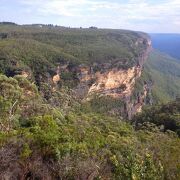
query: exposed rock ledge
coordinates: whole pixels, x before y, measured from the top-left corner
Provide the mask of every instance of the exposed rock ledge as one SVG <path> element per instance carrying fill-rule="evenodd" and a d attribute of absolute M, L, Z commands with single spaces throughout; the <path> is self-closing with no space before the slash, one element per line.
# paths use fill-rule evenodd
<path fill-rule="evenodd" d="M 119 99 L 125 102 L 126 106 L 125 108 L 126 116 L 130 119 L 134 113 L 141 111 L 143 105 L 144 105 L 148 90 L 145 84 L 144 89 L 144 93 L 142 97 L 138 97 L 134 102 L 131 101 L 131 97 L 133 93 L 135 86 L 136 80 L 142 75 L 143 65 L 148 56 L 151 49 L 151 41 L 147 38 L 142 38 L 137 41 L 136 45 L 143 44 L 146 48 L 140 52 L 135 65 L 127 69 L 123 68 L 117 68 L 119 62 L 114 64 L 108 63 L 98 64 L 94 64 L 91 66 L 81 65 L 72 69 L 68 67 L 68 64 L 63 65 L 59 65 L 57 68 L 56 75 L 52 77 L 52 79 L 55 85 L 61 80 L 61 72 L 73 72 L 76 76 L 78 80 L 78 85 L 73 89 L 78 97 L 86 101 L 92 99 L 94 94 L 98 94 L 102 96 L 109 96 L 113 98 Z"/>
<path fill-rule="evenodd" d="M 141 69 L 138 65 L 138 67 L 133 67 L 126 70 L 119 70 L 116 68 L 106 71 L 102 73 L 101 72 L 97 72 L 93 74 L 90 74 L 88 70 L 83 69 L 83 73 L 82 71 L 83 76 L 81 76 L 80 83 L 84 83 L 93 79 L 94 79 L 94 83 L 90 86 L 87 95 L 87 97 L 89 97 L 95 93 L 97 93 L 110 96 L 114 98 L 119 98 L 123 97 L 130 96 L 135 84 L 136 79 L 140 77 L 141 75 Z"/>
<path fill-rule="evenodd" d="M 131 97 L 133 93 L 135 85 L 137 79 L 141 76 L 143 68 L 143 65 L 145 61 L 148 57 L 149 53 L 151 50 L 151 42 L 148 38 L 147 41 L 147 47 L 139 56 L 138 61 L 139 59 L 139 64 L 135 66 L 128 69 L 117 69 L 119 68 L 101 69 L 101 70 L 94 73 L 93 68 L 94 67 L 83 67 L 79 68 L 79 82 L 80 82 L 78 86 L 77 91 L 79 90 L 81 92 L 78 94 L 83 94 L 85 100 L 91 100 L 94 94 L 109 96 L 113 98 L 120 99 L 124 101 L 126 105 L 125 109 L 126 109 L 127 113 L 126 117 L 130 119 L 136 112 L 140 112 L 142 110 L 142 106 L 145 104 L 145 100 L 147 95 L 149 91 L 148 87 L 145 83 L 144 85 L 144 89 L 143 93 L 135 102 L 131 102 Z"/>

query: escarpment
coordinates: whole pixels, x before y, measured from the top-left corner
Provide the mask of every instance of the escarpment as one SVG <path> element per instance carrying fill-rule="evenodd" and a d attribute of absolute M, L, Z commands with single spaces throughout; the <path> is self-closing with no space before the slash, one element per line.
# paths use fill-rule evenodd
<path fill-rule="evenodd" d="M 142 92 L 140 93 L 132 100 L 133 93 L 135 88 L 136 81 L 140 78 L 143 70 L 143 65 L 146 60 L 151 49 L 151 41 L 147 38 L 140 38 L 135 42 L 135 46 L 143 46 L 143 50 L 141 50 L 136 58 L 136 63 L 130 67 L 126 68 L 119 67 L 121 60 L 117 61 L 113 63 L 103 63 L 101 64 L 95 63 L 91 65 L 84 65 L 82 64 L 76 67 L 70 69 L 67 64 L 66 68 L 60 68 L 61 73 L 59 75 L 65 71 L 68 72 L 72 72 L 76 75 L 77 81 L 77 85 L 73 89 L 76 94 L 76 96 L 82 100 L 82 102 L 93 101 L 94 96 L 105 97 L 109 97 L 112 99 L 118 100 L 124 102 L 124 105 L 120 108 L 121 114 L 130 120 L 134 114 L 141 111 L 143 105 L 147 103 L 146 99 L 150 90 L 151 86 L 148 86 L 146 81 L 142 88 Z M 110 108 L 108 112 L 113 112 Z M 53 78 L 58 76 L 56 74 Z M 113 110 L 116 111 L 116 107 Z"/>
<path fill-rule="evenodd" d="M 129 96 L 131 93 L 131 91 L 134 86 L 136 78 L 140 77 L 141 73 L 141 69 L 138 65 L 137 67 L 133 67 L 126 70 L 118 69 L 119 68 L 114 68 L 104 72 L 96 72 L 95 74 L 91 75 L 90 74 L 91 78 L 95 79 L 95 82 L 93 82 L 89 89 L 88 94 L 88 96 L 92 95 L 94 93 L 98 93 L 100 94 L 112 96 L 114 98 L 120 98 L 124 96 Z M 84 77 L 82 80 L 81 78 L 81 82 L 85 82 L 84 81 Z M 85 79 L 88 79 L 88 77 L 85 78 Z"/>
<path fill-rule="evenodd" d="M 78 102 L 95 104 L 95 99 L 100 98 L 103 104 L 100 104 L 101 107 L 109 105 L 105 111 L 109 113 L 121 115 L 130 119 L 135 113 L 140 111 L 143 105 L 146 104 L 150 86 L 148 86 L 148 81 L 144 80 L 141 83 L 141 88 L 135 94 L 137 80 L 142 76 L 144 63 L 151 49 L 151 42 L 149 37 L 144 33 L 125 30 L 91 29 L 82 29 L 60 28 L 51 29 L 43 27 L 39 29 L 31 27 L 31 34 L 28 27 L 24 27 L 23 31 L 19 25 L 14 29 L 9 28 L 7 32 L 0 28 L 0 33 L 6 33 L 7 37 L 1 40 L 0 45 L 1 56 L 0 59 L 0 72 L 10 77 L 17 75 L 21 75 L 35 83 L 46 102 L 54 106 L 66 109 L 61 100 L 65 98 L 67 101 L 65 104 L 69 105 L 73 95 Z M 71 92 L 69 95 L 66 91 Z"/>

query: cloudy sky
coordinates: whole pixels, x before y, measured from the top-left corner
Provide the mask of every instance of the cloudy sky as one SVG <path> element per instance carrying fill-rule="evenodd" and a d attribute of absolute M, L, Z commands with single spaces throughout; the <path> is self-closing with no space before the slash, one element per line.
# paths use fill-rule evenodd
<path fill-rule="evenodd" d="M 148 32 L 159 32 L 180 33 L 180 0 L 0 0 L 0 21 L 12 21 L 21 24 L 41 23 L 48 24 L 55 24 L 64 26 L 79 27 L 83 27 L 96 26 L 102 28 L 116 28 L 138 30 Z"/>

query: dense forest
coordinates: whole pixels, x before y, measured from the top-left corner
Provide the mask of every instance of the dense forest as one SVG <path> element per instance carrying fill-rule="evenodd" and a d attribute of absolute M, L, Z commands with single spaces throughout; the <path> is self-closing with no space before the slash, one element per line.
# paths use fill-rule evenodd
<path fill-rule="evenodd" d="M 77 179 L 81 180 L 103 179 L 162 180 L 160 179 L 176 180 L 180 178 L 180 101 L 179 96 L 180 92 L 180 66 L 176 60 L 168 61 L 170 57 L 157 51 L 151 49 L 148 35 L 139 32 L 90 28 L 86 29 L 72 29 L 58 26 L 34 25 L 19 26 L 15 24 L 0 24 L 0 163 L 0 179 Z M 125 79 L 122 83 L 116 79 L 118 75 Z"/>

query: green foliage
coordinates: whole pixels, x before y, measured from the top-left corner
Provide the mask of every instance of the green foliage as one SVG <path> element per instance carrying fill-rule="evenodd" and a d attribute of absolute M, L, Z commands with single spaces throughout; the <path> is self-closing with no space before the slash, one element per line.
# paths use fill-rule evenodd
<path fill-rule="evenodd" d="M 145 67 L 144 72 L 145 72 L 151 76 L 151 79 L 153 83 L 152 94 L 154 102 L 155 103 L 166 103 L 171 100 L 173 100 L 178 96 L 180 95 L 180 65 L 178 61 L 172 58 L 165 54 L 163 54 L 157 51 L 153 50 L 154 51 L 150 54 L 149 58 L 145 64 Z"/>
<path fill-rule="evenodd" d="M 13 102 L 14 101 L 17 99 L 19 99 L 21 94 L 21 90 L 19 86 L 18 87 L 18 83 L 15 79 L 11 78 L 7 78 L 6 76 L 2 75 L 0 75 L 0 84 L 1 88 L 0 95 L 1 96 L 4 98 Z"/>
<path fill-rule="evenodd" d="M 61 48 L 56 47 L 46 44 L 41 43 L 37 41 L 29 39 L 25 39 L 19 38 L 21 39 L 8 39 L 0 41 L 0 72 L 4 73 L 9 76 L 15 76 L 13 75 L 19 74 L 23 71 L 25 71 L 33 75 L 34 75 L 34 79 L 36 77 L 38 73 L 44 76 L 49 72 L 50 74 L 55 70 L 58 63 L 71 61 L 72 63 L 75 59 L 75 58 L 63 52 Z"/>
<path fill-rule="evenodd" d="M 77 176 L 83 177 L 95 171 L 98 172 L 92 177 L 96 178 L 131 179 L 163 179 L 164 177 L 167 179 L 177 179 L 178 175 L 178 164 L 177 157 L 179 154 L 179 139 L 178 137 L 162 133 L 158 131 L 154 132 L 145 130 L 135 131 L 131 125 L 118 119 L 98 114 L 92 114 L 77 112 L 67 114 L 64 119 L 56 119 L 51 115 L 38 116 L 30 119 L 30 123 L 28 127 L 20 127 L 17 133 L 13 136 L 6 137 L 10 141 L 5 143 L 11 143 L 12 139 L 16 139 L 16 144 L 24 142 L 20 155 L 21 159 L 28 159 L 29 163 L 33 165 L 34 161 L 29 160 L 35 156 L 36 160 L 40 157 L 44 158 L 44 163 L 52 163 L 51 167 L 56 168 L 55 172 L 59 174 L 55 177 L 64 178 L 74 178 Z M 43 174 L 39 174 L 40 178 Z"/>
<path fill-rule="evenodd" d="M 57 27 L 52 28 L 46 27 L 40 28 L 33 26 L 16 26 L 0 25 L 0 34 L 6 33 L 7 38 L 0 41 L 0 71 L 10 75 L 15 74 L 20 70 L 24 69 L 28 69 L 34 73 L 40 72 L 44 73 L 51 69 L 55 67 L 57 63 L 70 62 L 73 64 L 83 63 L 86 64 L 114 62 L 120 61 L 119 66 L 125 68 L 132 67 L 135 63 L 136 65 L 138 60 L 137 58 L 139 53 L 140 53 L 146 48 L 146 44 L 142 44 L 138 46 L 134 45 L 138 39 L 146 35 L 139 33 L 122 30 L 115 30 L 73 29 Z"/>
<path fill-rule="evenodd" d="M 50 115 L 39 116 L 31 119 L 28 128 L 21 128 L 18 130 L 16 143 L 20 143 L 23 139 L 25 143 L 22 148 L 20 155 L 22 160 L 42 156 L 45 162 L 53 162 L 53 166 L 59 174 L 58 177 L 65 178 L 69 177 L 74 178 L 77 176 L 83 177 L 81 173 L 85 173 L 84 168 L 90 159 L 93 164 L 88 164 L 88 168 L 95 168 L 97 174 L 92 177 L 99 177 L 106 178 L 110 177 L 116 179 L 163 179 L 164 177 L 167 179 L 176 179 L 178 176 L 178 162 L 176 158 L 179 154 L 179 140 L 177 137 L 162 133 L 158 131 L 152 132 L 146 130 L 134 131 L 131 125 L 116 119 L 98 114 L 85 114 L 78 112 L 68 114 L 65 118 L 59 121 L 56 120 Z M 63 168 L 62 164 L 67 163 L 67 159 L 69 159 L 66 168 L 62 174 L 59 170 Z M 168 152 L 169 156 L 164 157 Z M 81 167 L 82 163 L 84 164 L 82 170 Z M 94 170 L 90 169 L 91 174 Z M 161 139 L 161 143 L 159 143 L 159 139 Z M 33 164 L 33 160 L 29 162 Z M 10 135 L 9 139 L 12 139 Z M 168 163 L 169 160 L 171 164 Z"/>
<path fill-rule="evenodd" d="M 119 99 L 115 99 L 109 96 L 101 96 L 97 94 L 98 95 L 95 95 L 88 101 L 82 104 L 81 109 L 83 111 L 88 112 L 105 113 L 105 114 L 107 113 L 116 115 L 120 115 L 123 110 L 124 106 L 125 106 L 123 101 Z"/>
<path fill-rule="evenodd" d="M 0 130 L 3 131 L 9 132 L 17 123 L 17 116 L 19 116 L 15 113 L 18 111 L 18 106 L 22 92 L 20 86 L 19 88 L 18 83 L 15 79 L 11 78 L 7 78 L 6 76 L 2 75 L 0 75 L 0 85 L 1 89 L 0 94 Z"/>
<path fill-rule="evenodd" d="M 27 143 L 26 142 L 23 146 L 23 147 L 22 151 L 20 155 L 22 160 L 27 160 L 25 159 L 29 158 L 32 152 L 32 151 Z"/>
<path fill-rule="evenodd" d="M 72 88 L 76 86 L 77 86 L 78 82 L 78 80 L 76 76 L 76 74 L 77 73 L 73 72 L 69 71 L 71 72 L 62 72 L 61 74 L 61 78 L 63 82 L 62 85 L 67 87 Z"/>
<path fill-rule="evenodd" d="M 161 106 L 156 106 L 145 110 L 135 118 L 136 124 L 136 131 L 130 123 L 120 119 L 118 113 L 124 110 L 125 104 L 120 100 L 115 100 L 109 97 L 95 96 L 87 102 L 80 105 L 79 100 L 75 98 L 73 92 L 67 86 L 71 88 L 75 86 L 77 80 L 73 71 L 78 64 L 109 63 L 120 68 L 128 68 L 138 64 L 138 56 L 146 47 L 146 41 L 138 46 L 134 46 L 139 38 L 146 36 L 142 33 L 119 30 L 85 29 L 71 29 L 59 27 L 47 26 L 40 27 L 35 25 L 31 26 L 0 25 L 0 67 L 0 71 L 11 77 L 0 75 L 0 158 L 2 162 L 0 165 L 0 174 L 1 178 L 19 179 L 131 179 L 143 180 L 166 179 L 175 180 L 179 178 L 179 167 L 180 145 L 179 138 L 176 133 L 179 133 L 179 101 L 174 102 Z M 140 79 L 136 82 L 136 86 L 133 94 L 135 98 L 138 93 L 142 92 L 144 84 L 154 80 L 152 73 L 160 71 L 161 75 L 156 79 L 159 80 L 167 71 L 167 64 L 163 64 L 164 70 L 160 68 L 161 64 L 156 65 L 156 55 L 153 59 L 151 64 L 147 64 L 146 68 L 153 67 L 153 71 L 145 71 Z M 70 70 L 61 72 L 62 83 L 56 85 L 61 87 L 61 91 L 55 90 L 49 82 L 51 77 L 56 74 L 58 64 L 68 65 Z M 172 88 L 178 87 L 178 79 L 172 80 L 173 86 L 167 93 L 170 99 L 177 92 Z M 178 66 L 174 71 L 170 71 L 173 77 L 178 77 Z M 17 74 L 23 74 L 24 70 L 29 75 L 27 79 Z M 167 86 L 162 83 L 160 89 Z M 152 94 L 155 96 L 155 92 L 156 84 Z M 157 95 L 157 100 L 161 100 L 161 97 Z M 177 63 L 172 63 L 174 68 Z M 35 84 L 31 82 L 35 80 Z M 163 96 L 167 94 L 163 92 Z M 107 114 L 111 114 L 110 118 Z"/>
<path fill-rule="evenodd" d="M 62 118 L 62 113 L 58 111 L 58 112 L 47 104 L 44 103 L 38 92 L 37 87 L 22 76 L 16 76 L 13 78 L 9 78 L 3 75 L 0 75 L 0 85 L 1 89 L 0 94 L 0 130 L 3 131 L 9 132 L 12 128 L 17 128 L 20 124 L 25 126 L 29 123 L 28 119 L 35 116 L 44 114 L 46 112 L 51 112 L 54 117 Z"/>
<path fill-rule="evenodd" d="M 30 129 L 30 132 L 33 133 L 33 137 L 36 145 L 40 148 L 41 148 L 41 153 L 46 155 L 50 154 L 54 152 L 55 154 L 56 147 L 58 143 L 59 135 L 59 129 L 57 125 L 52 116 L 42 116 L 35 118 L 32 122 L 31 121 L 32 125 Z"/>
<path fill-rule="evenodd" d="M 144 68 L 140 77 L 136 80 L 133 92 L 132 97 L 131 97 L 133 101 L 137 100 L 139 96 L 140 98 L 141 96 L 144 92 L 144 86 L 146 85 L 149 89 L 149 91 L 147 93 L 146 100 L 146 104 L 151 104 L 151 101 L 155 100 L 152 98 L 152 94 L 151 90 L 153 86 L 153 82 L 150 72 L 149 74 L 149 70 L 148 70 L 145 68 Z"/>
<path fill-rule="evenodd" d="M 153 106 L 154 107 L 145 108 L 143 112 L 135 116 L 133 121 L 135 122 L 137 127 L 141 127 L 141 129 L 144 124 L 148 122 L 155 124 L 160 127 L 160 129 L 164 131 L 168 130 L 175 131 L 179 136 L 180 128 L 180 101 L 177 99 L 176 101 L 168 103 L 168 104 Z"/>
<path fill-rule="evenodd" d="M 77 177 L 87 178 L 89 173 L 95 178 L 128 179 L 177 179 L 179 176 L 178 170 L 179 166 L 178 161 L 180 146 L 179 138 L 168 130 L 166 134 L 160 131 L 162 129 L 150 124 L 144 124 L 136 132 L 130 124 L 114 117 L 108 117 L 105 112 L 110 107 L 116 107 L 118 102 L 113 102 L 107 106 L 104 106 L 107 99 L 96 98 L 96 103 L 91 102 L 91 107 L 87 109 L 88 106 L 80 109 L 76 108 L 75 112 L 70 112 L 64 117 L 60 111 L 51 107 L 42 100 L 35 85 L 31 83 L 26 79 L 21 76 L 17 76 L 14 78 L 10 78 L 0 75 L 1 82 L 1 124 L 5 119 L 9 124 L 9 104 L 18 98 L 17 110 L 13 110 L 13 120 L 9 129 L 4 132 L 1 128 L 0 139 L 0 144 L 2 148 L 0 151 L 0 156 L 5 157 L 7 163 L 17 167 L 23 171 L 31 172 L 33 177 L 43 177 L 42 171 L 36 172 L 33 167 L 39 164 L 38 168 L 44 169 L 45 165 L 50 163 L 52 168 L 47 167 L 49 175 L 53 178 L 58 177 L 58 178 L 73 179 Z M 164 125 L 165 129 L 179 130 L 178 120 L 179 106 L 179 101 L 167 104 L 161 107 L 158 106 L 146 111 L 137 117 L 136 122 L 144 123 L 148 120 L 158 125 Z M 10 158 L 14 156 L 15 152 L 17 159 L 12 162 Z M 17 119 L 18 125 L 14 126 L 15 118 Z M 9 153 L 4 154 L 3 148 Z M 103 106 L 107 108 L 97 110 Z M 5 165 L 1 164 L 2 168 L 3 169 Z M 21 176 L 21 171 L 17 173 Z M 8 174 L 8 168 L 5 169 Z M 91 112 L 99 112 L 97 114 Z"/>

